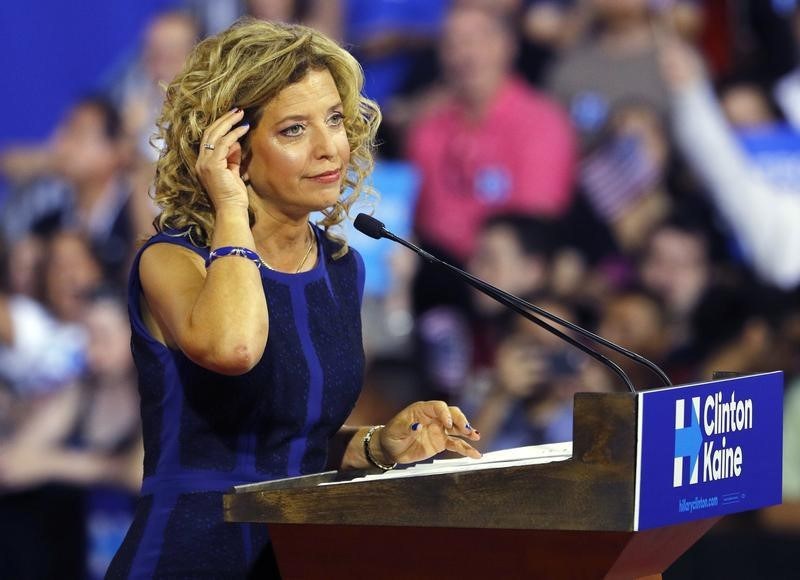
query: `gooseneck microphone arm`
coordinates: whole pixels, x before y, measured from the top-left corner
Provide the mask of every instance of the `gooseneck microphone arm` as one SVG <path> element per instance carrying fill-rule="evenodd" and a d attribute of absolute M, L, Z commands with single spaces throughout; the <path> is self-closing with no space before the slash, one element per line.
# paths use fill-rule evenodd
<path fill-rule="evenodd" d="M 446 268 L 463 278 L 472 286 L 534 323 L 557 336 L 605 365 L 621 378 L 631 392 L 636 393 L 634 385 L 625 372 L 615 363 L 602 354 L 565 334 L 544 321 L 532 315 L 532 312 L 550 320 L 616 352 L 646 367 L 656 374 L 666 386 L 671 386 L 671 382 L 664 371 L 648 359 L 547 311 L 518 297 L 503 291 L 436 257 L 387 230 L 382 222 L 361 212 L 355 219 L 354 226 L 362 233 L 376 239 L 385 237 L 406 247 L 430 262 Z"/>

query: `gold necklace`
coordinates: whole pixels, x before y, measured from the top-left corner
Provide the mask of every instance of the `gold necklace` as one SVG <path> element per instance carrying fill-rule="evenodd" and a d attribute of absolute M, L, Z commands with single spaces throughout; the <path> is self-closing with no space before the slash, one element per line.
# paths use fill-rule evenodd
<path fill-rule="evenodd" d="M 313 229 L 310 223 L 308 223 L 309 231 L 309 242 L 304 255 L 302 259 L 296 268 L 295 274 L 299 273 L 301 269 L 307 260 L 315 243 L 315 237 Z M 271 270 L 277 270 L 270 265 L 262 258 L 261 262 L 268 268 Z"/>
<path fill-rule="evenodd" d="M 311 224 L 309 222 L 309 235 L 310 233 L 309 243 L 303 258 L 296 268 L 295 273 L 299 273 L 309 256 L 311 252 L 311 250 L 314 245 L 315 237 Z"/>

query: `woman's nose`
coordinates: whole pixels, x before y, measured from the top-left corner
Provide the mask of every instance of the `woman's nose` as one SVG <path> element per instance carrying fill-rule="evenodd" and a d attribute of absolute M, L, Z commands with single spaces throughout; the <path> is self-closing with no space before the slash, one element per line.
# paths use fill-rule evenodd
<path fill-rule="evenodd" d="M 333 158 L 336 154 L 336 149 L 334 137 L 329 130 L 326 128 L 316 132 L 314 143 L 314 155 L 320 158 Z"/>

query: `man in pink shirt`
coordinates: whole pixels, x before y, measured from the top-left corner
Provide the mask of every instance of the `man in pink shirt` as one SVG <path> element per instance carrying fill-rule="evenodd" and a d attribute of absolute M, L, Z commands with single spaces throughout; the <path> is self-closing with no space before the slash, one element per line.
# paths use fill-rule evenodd
<path fill-rule="evenodd" d="M 472 252 L 477 232 L 483 220 L 491 214 L 509 211 L 555 217 L 564 213 L 571 202 L 576 150 L 574 133 L 566 113 L 555 103 L 526 85 L 511 72 L 515 49 L 513 33 L 503 16 L 489 8 L 458 4 L 449 13 L 444 28 L 440 52 L 447 95 L 413 126 L 409 134 L 407 155 L 421 172 L 421 189 L 416 211 L 416 229 L 423 241 L 464 262 Z"/>

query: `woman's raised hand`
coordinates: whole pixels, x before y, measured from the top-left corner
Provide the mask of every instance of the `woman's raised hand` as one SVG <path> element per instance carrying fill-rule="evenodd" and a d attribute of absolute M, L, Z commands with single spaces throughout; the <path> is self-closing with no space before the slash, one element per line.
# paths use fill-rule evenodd
<path fill-rule="evenodd" d="M 249 124 L 233 127 L 242 120 L 244 112 L 240 109 L 234 108 L 209 125 L 203 134 L 195 167 L 199 178 L 216 209 L 226 205 L 237 205 L 244 208 L 248 208 L 248 194 L 247 187 L 241 177 L 242 150 L 239 140 L 249 131 Z"/>
<path fill-rule="evenodd" d="M 657 46 L 662 76 L 669 89 L 674 92 L 678 92 L 704 80 L 705 73 L 702 61 L 698 54 L 687 44 L 676 38 L 660 38 Z"/>
<path fill-rule="evenodd" d="M 448 406 L 444 401 L 427 401 L 415 403 L 405 408 L 388 422 L 378 433 L 381 449 L 385 457 L 393 462 L 405 464 L 421 461 L 446 450 L 452 451 L 468 457 L 479 458 L 482 454 L 461 438 L 466 438 L 476 441 L 480 439 L 480 433 L 472 428 L 462 411 L 458 407 Z"/>

